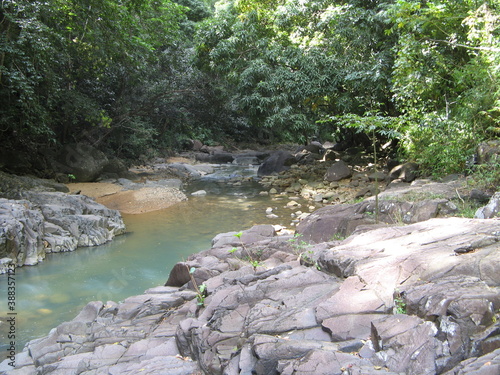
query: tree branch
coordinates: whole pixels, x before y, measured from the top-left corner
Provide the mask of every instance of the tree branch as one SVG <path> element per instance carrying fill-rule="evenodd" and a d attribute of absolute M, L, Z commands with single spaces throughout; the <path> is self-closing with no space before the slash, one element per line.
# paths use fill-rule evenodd
<path fill-rule="evenodd" d="M 428 40 L 433 42 L 442 43 L 450 45 L 454 47 L 461 47 L 472 50 L 478 50 L 492 52 L 500 52 L 500 48 L 488 47 L 474 47 L 459 43 L 447 41 L 448 40 L 440 40 L 425 38 Z"/>

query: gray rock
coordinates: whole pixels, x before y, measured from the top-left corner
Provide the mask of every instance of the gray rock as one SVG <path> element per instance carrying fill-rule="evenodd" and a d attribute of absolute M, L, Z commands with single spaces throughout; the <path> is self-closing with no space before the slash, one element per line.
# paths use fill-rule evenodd
<path fill-rule="evenodd" d="M 492 139 L 479 144 L 476 150 L 477 160 L 477 164 L 482 164 L 498 162 L 500 151 L 500 140 L 496 139 Z"/>
<path fill-rule="evenodd" d="M 340 161 L 335 163 L 329 168 L 328 168 L 324 177 L 324 180 L 331 182 L 341 180 L 349 177 L 353 174 L 347 164 L 343 161 Z"/>
<path fill-rule="evenodd" d="M 173 163 L 168 165 L 169 169 L 174 173 L 176 173 L 179 177 L 184 178 L 198 178 L 202 176 L 202 173 L 196 169 L 196 168 L 191 165 L 183 163 Z"/>
<path fill-rule="evenodd" d="M 0 199 L 0 257 L 8 257 L 14 260 L 16 266 L 34 265 L 43 260 L 46 254 L 51 252 L 72 251 L 79 246 L 93 246 L 100 245 L 125 232 L 125 225 L 119 212 L 108 208 L 83 195 L 72 195 L 56 192 L 38 192 L 27 191 L 19 193 L 23 200 L 12 200 Z"/>
<path fill-rule="evenodd" d="M 395 167 L 390 170 L 390 178 L 393 180 L 398 179 L 404 182 L 411 182 L 415 180 L 418 175 L 418 171 L 419 167 L 417 163 L 408 162 L 408 163 L 402 164 Z"/>
<path fill-rule="evenodd" d="M 496 192 L 490 199 L 487 205 L 482 207 L 477 210 L 475 214 L 475 218 L 482 219 L 489 219 L 494 217 L 498 215 L 498 213 L 500 210 L 500 192 Z"/>
<path fill-rule="evenodd" d="M 493 352 L 483 356 L 479 357 L 474 357 L 467 359 L 463 361 L 453 369 L 444 373 L 443 375 L 495 375 L 500 373 L 500 349 L 498 349 Z"/>
<path fill-rule="evenodd" d="M 306 247 L 308 255 L 320 268 L 301 266 L 296 253 L 306 250 L 289 236 L 276 236 L 272 226 L 257 226 L 237 236 L 227 234 L 239 244 L 240 252 L 230 253 L 231 243 L 222 243 L 223 235 L 213 242 L 219 245 L 192 256 L 185 263 L 174 266 L 185 273 L 178 278 L 178 287 L 156 287 L 142 295 L 130 297 L 120 304 L 92 302 L 73 321 L 62 324 L 44 338 L 32 341 L 18 357 L 18 368 L 6 374 L 131 374 L 135 373 L 158 374 L 359 374 L 475 374 L 497 374 L 500 367 L 499 326 L 496 316 L 500 306 L 500 278 L 498 274 L 500 223 L 496 220 L 437 218 L 409 225 L 359 229 L 343 241 L 324 242 Z M 194 267 L 196 283 L 205 282 L 208 292 L 201 306 L 190 280 L 188 268 Z M 244 254 L 252 254 L 261 264 L 256 268 L 245 259 Z M 475 250 L 463 253 L 455 250 L 465 248 Z"/>
<path fill-rule="evenodd" d="M 258 176 L 266 176 L 276 174 L 285 170 L 288 170 L 290 166 L 297 162 L 296 158 L 289 152 L 285 151 L 277 151 L 272 154 L 267 158 L 264 161 L 260 166 L 258 170 Z"/>
<path fill-rule="evenodd" d="M 66 145 L 56 159 L 52 161 L 54 171 L 61 173 L 70 174 L 75 176 L 77 182 L 91 182 L 96 180 L 101 174 L 109 163 L 108 159 L 104 153 L 89 145 L 79 143 L 77 144 L 70 144 Z"/>
<path fill-rule="evenodd" d="M 11 199 L 19 199 L 19 193 L 28 190 L 34 191 L 69 192 L 69 190 L 66 185 L 54 181 L 26 176 L 17 176 L 0 171 L 0 197 Z"/>
<path fill-rule="evenodd" d="M 484 191 L 477 189 L 472 189 L 470 193 L 470 199 L 484 204 L 488 203 L 492 196 L 492 195 Z"/>
<path fill-rule="evenodd" d="M 190 194 L 193 196 L 203 196 L 207 195 L 207 192 L 204 190 L 200 190 L 196 191 Z"/>

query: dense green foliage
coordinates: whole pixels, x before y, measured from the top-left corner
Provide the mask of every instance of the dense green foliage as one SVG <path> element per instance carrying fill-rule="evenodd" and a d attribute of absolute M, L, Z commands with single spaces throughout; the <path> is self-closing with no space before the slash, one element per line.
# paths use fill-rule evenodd
<path fill-rule="evenodd" d="M 206 141 L 257 140 L 304 142 L 313 138 L 335 140 L 360 131 L 369 133 L 365 139 L 398 137 L 402 157 L 418 161 L 429 172 L 438 174 L 461 171 L 481 140 L 497 136 L 500 126 L 500 0 L 436 0 L 207 0 L 5 0 L 0 3 L 0 129 L 2 150 L 47 150 L 71 142 L 85 141 L 129 159 L 182 145 L 185 139 L 196 138 Z"/>
<path fill-rule="evenodd" d="M 56 0 L 44 1 L 20 0 L 16 1 L 2 1 L 0 11 L 1 38 L 0 43 L 0 129 L 4 149 L 46 150 L 65 143 L 83 141 L 114 152 L 123 157 L 135 157 L 149 148 L 165 147 L 180 141 L 179 127 L 184 126 L 183 131 L 187 137 L 194 117 L 199 127 L 203 127 L 206 114 L 198 113 L 205 108 L 213 111 L 203 80 L 191 67 L 189 52 L 192 47 L 193 23 L 210 14 L 207 4 L 199 3 L 194 11 L 170 0 Z M 185 109 L 188 105 L 197 110 Z"/>
<path fill-rule="evenodd" d="M 304 1 L 281 0 L 241 1 L 220 2 L 214 18 L 206 21 L 199 33 L 198 57 L 199 65 L 232 83 L 232 99 L 240 110 L 247 115 L 252 126 L 266 129 L 282 139 L 304 140 L 317 136 L 321 138 L 340 135 L 353 126 L 363 130 L 375 117 L 379 134 L 399 135 L 402 154 L 421 163 L 426 170 L 437 174 L 464 170 L 466 160 L 471 157 L 475 145 L 482 140 L 494 136 L 498 126 L 499 104 L 498 75 L 500 70 L 499 27 L 499 1 L 493 0 L 484 2 L 435 0 L 431 1 L 338 0 Z M 384 130 L 379 126 L 384 123 L 388 125 Z"/>

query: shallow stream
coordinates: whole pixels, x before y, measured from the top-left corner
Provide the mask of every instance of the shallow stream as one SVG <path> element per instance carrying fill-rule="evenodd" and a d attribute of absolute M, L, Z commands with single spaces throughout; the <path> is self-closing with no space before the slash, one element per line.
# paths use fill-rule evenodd
<path fill-rule="evenodd" d="M 108 244 L 90 248 L 80 248 L 73 252 L 49 254 L 43 262 L 35 266 L 16 269 L 16 341 L 18 351 L 30 340 L 47 335 L 50 330 L 63 322 L 73 319 L 89 301 L 120 301 L 130 296 L 143 293 L 146 289 L 164 284 L 168 277 L 170 269 L 178 262 L 199 251 L 210 248 L 212 238 L 219 233 L 244 230 L 256 224 L 270 223 L 290 227 L 292 210 L 284 207 L 289 199 L 258 195 L 263 188 L 254 181 L 235 186 L 228 182 L 228 177 L 235 174 L 252 175 L 255 169 L 219 170 L 215 174 L 187 186 L 186 190 L 189 200 L 164 210 L 138 215 L 123 215 L 127 228 L 127 234 L 117 237 Z M 5 329 L 0 332 L 0 362 L 5 356 L 8 340 Z M 0 296 L 7 296 L 7 275 L 0 275 Z M 279 218 L 271 219 L 266 217 L 266 207 L 273 207 Z M 207 190 L 207 196 L 193 197 L 188 194 L 199 189 Z M 6 317 L 6 302 L 0 306 L 0 317 Z"/>

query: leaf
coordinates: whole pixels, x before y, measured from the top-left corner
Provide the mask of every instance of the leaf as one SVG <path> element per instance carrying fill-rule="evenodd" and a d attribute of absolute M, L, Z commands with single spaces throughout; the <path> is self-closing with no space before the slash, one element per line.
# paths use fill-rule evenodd
<path fill-rule="evenodd" d="M 193 274 L 195 272 L 196 268 L 195 267 L 191 267 L 189 271 L 190 274 Z"/>

